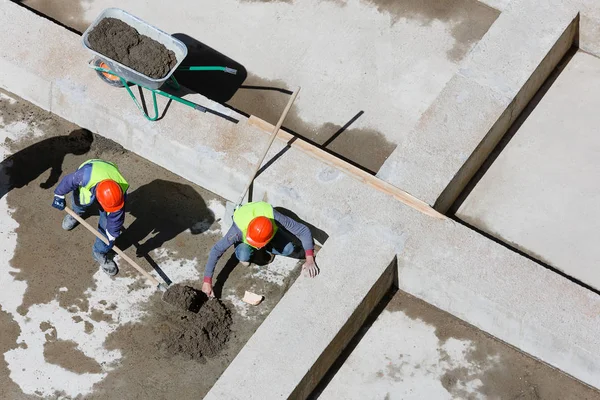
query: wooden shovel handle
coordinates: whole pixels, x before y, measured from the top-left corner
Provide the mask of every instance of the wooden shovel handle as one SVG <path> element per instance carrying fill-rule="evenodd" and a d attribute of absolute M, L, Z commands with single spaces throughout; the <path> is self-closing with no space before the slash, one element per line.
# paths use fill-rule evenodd
<path fill-rule="evenodd" d="M 249 181 L 248 182 L 237 203 L 237 206 L 241 204 L 249 189 L 268 152 L 278 133 L 298 94 L 301 88 L 299 86 L 292 94 L 285 108 L 272 132 L 268 143 L 261 157 L 256 164 L 253 172 Z"/>
<path fill-rule="evenodd" d="M 113 250 L 122 258 L 126 261 L 146 278 L 156 286 L 160 286 L 160 282 L 141 267 L 121 250 L 117 247 L 113 245 Z M 99 239 L 108 245 L 109 243 L 108 239 L 101 234 L 94 228 L 88 223 L 84 220 L 71 209 L 69 207 L 65 207 L 65 211 L 74 218 L 91 232 Z"/>

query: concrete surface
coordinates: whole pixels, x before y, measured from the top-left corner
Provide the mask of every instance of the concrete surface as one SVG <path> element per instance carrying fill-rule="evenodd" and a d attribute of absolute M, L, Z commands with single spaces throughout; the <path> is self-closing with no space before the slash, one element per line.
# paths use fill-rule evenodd
<path fill-rule="evenodd" d="M 349 354 L 337 371 L 332 371 L 331 381 L 310 397 L 321 399 L 389 399 L 505 399 L 588 400 L 600 398 L 600 393 L 552 368 L 531 358 L 448 314 L 401 291 L 397 291 L 383 302 L 385 307 L 370 326 L 364 328 Z"/>
<path fill-rule="evenodd" d="M 573 43 L 578 29 L 577 7 L 570 2 L 552 2 L 542 3 L 532 0 L 512 0 L 484 37 L 467 57 L 460 69 L 425 113 L 408 137 L 386 161 L 380 170 L 378 176 L 432 205 L 440 212 L 446 212 L 472 176 Z"/>
<path fill-rule="evenodd" d="M 461 62 L 498 16 L 499 12 L 474 0 L 455 0 L 444 2 L 430 0 L 399 3 L 374 0 L 249 1 L 245 0 L 204 0 L 200 8 L 194 0 L 180 1 L 176 7 L 161 1 L 149 2 L 145 0 L 123 2 L 108 0 L 47 2 L 38 0 L 25 0 L 23 3 L 83 32 L 104 8 L 120 7 L 170 33 L 184 33 L 204 43 L 243 65 L 249 74 L 242 89 L 231 98 L 219 99 L 248 114 L 253 114 L 275 124 L 287 101 L 287 95 L 271 90 L 259 90 L 256 86 L 286 88 L 303 87 L 302 94 L 295 104 L 285 126 L 346 157 L 375 173 L 387 157 L 406 136 L 457 70 Z M 339 132 L 350 121 L 350 126 Z"/>
<path fill-rule="evenodd" d="M 355 284 L 362 290 L 370 290 L 388 268 L 390 260 L 398 253 L 398 279 L 400 288 L 551 364 L 592 385 L 600 386 L 599 344 L 600 332 L 600 301 L 596 295 L 450 220 L 435 220 L 410 209 L 384 194 L 374 191 L 362 183 L 291 148 L 281 156 L 255 181 L 254 199 L 264 199 L 290 209 L 328 234 L 330 238 L 318 259 L 323 274 L 315 281 L 298 280 L 263 325 L 276 327 L 280 340 L 274 341 L 270 329 L 258 330 L 221 379 L 236 377 L 247 386 L 214 386 L 227 391 L 227 398 L 275 398 L 312 390 L 319 378 L 311 369 L 347 324 L 330 305 L 344 299 L 343 308 L 347 313 L 358 310 L 367 294 L 356 296 Z M 228 199 L 237 197 L 260 145 L 267 135 L 248 126 L 242 116 L 236 126 L 214 116 L 201 114 L 182 107 L 173 106 L 159 123 L 147 123 L 131 107 L 130 100 L 100 82 L 85 66 L 87 55 L 81 51 L 77 36 L 4 0 L 0 4 L 3 40 L 0 45 L 0 87 L 11 87 L 59 115 L 112 139 L 150 160 Z M 65 69 L 50 68 L 48 62 L 61 53 Z M 270 156 L 283 151 L 283 145 L 276 143 Z M 256 359 L 255 355 L 271 353 L 279 355 Z M 298 359 L 299 364 L 290 367 L 288 359 Z M 199 99 L 204 104 L 216 106 L 208 100 Z M 279 377 L 273 387 L 273 376 Z"/>
<path fill-rule="evenodd" d="M 596 184 L 600 171 L 600 140 L 597 136 L 597 129 L 600 123 L 600 59 L 579 51 L 571 60 L 471 192 L 457 212 L 458 217 L 498 238 L 555 267 L 595 288 L 600 290 L 600 272 L 596 268 L 600 260 L 600 251 L 595 245 L 600 225 L 594 214 L 600 199 L 600 192 Z"/>
<path fill-rule="evenodd" d="M 582 2 L 581 9 L 581 23 L 579 43 L 579 47 L 583 50 L 596 56 L 600 57 L 600 6 L 598 6 L 597 2 L 587 0 Z"/>
<path fill-rule="evenodd" d="M 91 146 L 78 149 L 66 135 L 81 131 L 78 127 L 21 100 L 0 93 L 0 139 L 3 162 L 0 166 L 0 202 L 2 255 L 0 267 L 0 398 L 14 400 L 35 397 L 51 398 L 156 399 L 204 396 L 254 331 L 283 295 L 298 271 L 297 261 L 278 257 L 266 267 L 236 268 L 237 262 L 226 256 L 217 269 L 215 287 L 233 313 L 233 336 L 226 350 L 216 357 L 199 361 L 172 354 L 161 348 L 161 339 L 178 321 L 166 317 L 178 312 L 160 300 L 160 295 L 124 262 L 119 262 L 121 271 L 114 280 L 107 277 L 91 258 L 92 234 L 79 227 L 73 232 L 65 232 L 59 227 L 64 214 L 50 207 L 53 188 L 59 178 L 77 168 L 86 159 L 99 157 L 116 163 L 131 184 L 125 233 L 116 243 L 142 266 L 155 274 L 151 265 L 157 264 L 173 282 L 187 282 L 199 288 L 209 248 L 222 236 L 223 199 L 123 149 L 115 143 L 97 136 Z M 259 307 L 251 307 L 240 301 L 246 289 L 267 297 Z M 148 258 L 135 258 L 136 247 L 150 251 Z M 95 225 L 97 218 L 91 217 L 89 222 Z"/>

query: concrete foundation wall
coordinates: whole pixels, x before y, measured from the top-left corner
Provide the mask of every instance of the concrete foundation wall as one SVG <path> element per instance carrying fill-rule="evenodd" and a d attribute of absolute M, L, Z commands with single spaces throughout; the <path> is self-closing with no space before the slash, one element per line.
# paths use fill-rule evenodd
<path fill-rule="evenodd" d="M 407 140 L 395 150 L 380 170 L 378 176 L 436 207 L 438 211 L 445 212 L 488 155 L 566 52 L 570 48 L 577 31 L 577 8 L 567 2 L 551 2 L 544 4 L 530 0 L 513 0 L 504 10 L 487 33 L 471 52 L 458 72 L 423 116 Z"/>
<path fill-rule="evenodd" d="M 580 49 L 596 56 L 600 58 L 600 6 L 598 6 L 597 2 L 590 0 L 585 0 L 582 5 L 581 16 L 579 46 Z"/>
<path fill-rule="evenodd" d="M 291 148 L 256 180 L 254 199 L 263 199 L 292 210 L 302 218 L 324 230 L 330 237 L 317 259 L 323 273 L 315 280 L 300 278 L 293 286 L 226 371 L 208 396 L 214 398 L 286 398 L 295 393 L 304 395 L 333 358 L 322 355 L 335 350 L 331 346 L 352 315 L 362 315 L 368 309 L 359 309 L 365 298 L 388 269 L 391 260 L 398 254 L 399 284 L 402 289 L 557 367 L 590 384 L 600 388 L 600 298 L 452 221 L 428 217 L 344 174 Z M 106 86 L 85 66 L 89 56 L 81 49 L 77 36 L 5 0 L 0 0 L 0 86 L 89 129 L 116 141 L 127 148 L 228 199 L 234 199 L 241 189 L 252 165 L 268 135 L 247 125 L 243 119 L 236 125 L 212 115 L 201 113 L 177 104 L 172 105 L 163 120 L 152 124 L 143 119 L 125 92 Z M 268 158 L 282 150 L 284 145 L 276 142 Z M 487 98 L 497 96 L 494 92 L 477 91 Z M 202 104 L 218 107 L 205 99 L 198 98 Z M 62 69 L 56 68 L 55 60 L 62 60 Z M 561 26 L 563 33 L 573 16 Z M 479 85 L 471 79 L 466 85 Z M 469 86 L 458 91 L 467 94 Z M 460 114 L 448 117 L 458 120 Z"/>

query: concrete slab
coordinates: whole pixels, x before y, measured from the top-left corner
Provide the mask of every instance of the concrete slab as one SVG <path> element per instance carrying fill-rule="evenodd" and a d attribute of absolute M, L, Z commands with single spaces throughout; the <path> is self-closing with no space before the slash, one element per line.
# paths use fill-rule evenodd
<path fill-rule="evenodd" d="M 584 282 L 600 290 L 600 273 L 595 267 L 600 261 L 600 251 L 594 244 L 600 225 L 593 216 L 600 194 L 595 184 L 600 172 L 599 152 L 600 142 L 596 134 L 600 121 L 597 111 L 600 106 L 600 59 L 579 51 L 568 64 L 498 157 L 480 180 L 457 212 L 457 216 L 469 223 Z"/>
<path fill-rule="evenodd" d="M 567 2 L 553 2 L 541 4 L 531 0 L 513 0 L 504 10 L 489 31 L 468 56 L 461 68 L 442 93 L 424 114 L 408 137 L 387 160 L 378 173 L 379 177 L 401 188 L 432 205 L 441 212 L 446 212 L 463 188 L 572 44 L 577 32 L 577 7 Z M 471 113 L 465 120 L 465 111 L 469 109 L 483 111 Z"/>
<path fill-rule="evenodd" d="M 353 348 L 336 371 L 332 371 L 331 381 L 318 390 L 310 398 L 329 399 L 454 399 L 458 398 L 481 399 L 595 399 L 600 398 L 599 392 L 487 335 L 477 329 L 434 307 L 399 290 L 384 301 L 385 307 L 370 326 L 363 328 L 358 341 L 353 343 Z"/>
<path fill-rule="evenodd" d="M 579 48 L 598 57 L 600 57 L 600 7 L 597 7 L 581 15 L 581 34 L 579 44 Z"/>
<path fill-rule="evenodd" d="M 222 235 L 223 199 L 125 150 L 117 144 L 97 135 L 90 144 L 78 127 L 28 103 L 0 93 L 0 134 L 2 161 L 0 165 L 0 252 L 0 398 L 16 400 L 34 398 L 136 399 L 142 394 L 147 399 L 204 396 L 276 303 L 299 273 L 297 260 L 277 258 L 266 267 L 236 268 L 237 261 L 227 256 L 216 272 L 216 288 L 232 312 L 234 333 L 225 349 L 210 357 L 190 359 L 165 347 L 170 337 L 184 327 L 186 315 L 161 301 L 160 294 L 123 261 L 118 261 L 121 273 L 113 280 L 101 272 L 91 256 L 93 235 L 80 227 L 65 233 L 60 226 L 64 214 L 50 207 L 53 188 L 62 174 L 71 172 L 89 158 L 103 158 L 116 163 L 131 185 L 127 203 L 126 230 L 116 244 L 160 280 L 153 268 L 157 265 L 174 283 L 187 283 L 199 288 L 208 251 Z M 246 289 L 265 295 L 265 301 L 259 307 L 252 307 L 240 301 Z M 95 226 L 97 218 L 91 216 L 88 221 Z M 146 257 L 135 257 L 139 248 Z"/>
<path fill-rule="evenodd" d="M 249 74 L 244 85 L 233 98 L 219 99 L 247 114 L 253 114 L 275 124 L 287 101 L 287 95 L 271 90 L 260 90 L 260 87 L 293 88 L 300 85 L 303 90 L 285 124 L 290 129 L 321 144 L 374 172 L 378 170 L 387 157 L 406 136 L 457 70 L 461 62 L 498 16 L 499 12 L 474 0 L 455 0 L 441 3 L 436 0 L 394 4 L 383 1 L 359 0 L 314 0 L 297 2 L 279 1 L 265 2 L 234 0 L 205 0 L 200 8 L 194 0 L 179 2 L 176 8 L 159 1 L 134 0 L 128 2 L 125 8 L 130 12 L 170 33 L 183 33 L 215 49 L 243 65 Z M 104 8 L 124 5 L 110 0 L 46 2 L 35 0 L 27 0 L 23 3 L 50 15 L 65 24 L 83 30 Z"/>
<path fill-rule="evenodd" d="M 275 398 L 310 392 L 322 374 L 332 350 L 339 351 L 350 338 L 338 335 L 346 325 L 342 318 L 313 319 L 319 306 L 311 304 L 312 299 L 328 306 L 349 295 L 353 302 L 343 303 L 346 314 L 354 307 L 352 315 L 364 309 L 366 294 L 356 298 L 355 281 L 364 290 L 374 283 L 375 271 L 386 272 L 392 258 L 399 253 L 399 284 L 402 289 L 593 385 L 599 386 L 600 324 L 598 313 L 580 311 L 600 309 L 600 300 L 588 291 L 452 221 L 433 219 L 415 211 L 347 175 L 292 148 L 284 152 L 284 145 L 276 143 L 270 156 L 280 153 L 278 157 L 255 182 L 254 199 L 263 199 L 292 210 L 336 239 L 328 257 L 319 256 L 318 261 L 328 282 L 311 284 L 298 281 L 285 297 L 286 306 L 264 321 L 283 337 L 297 338 L 299 325 L 308 333 L 290 347 L 289 340 L 274 343 L 271 330 L 261 330 L 252 337 L 252 350 L 239 355 L 236 364 L 244 368 L 231 368 L 222 376 L 236 376 L 247 383 L 245 387 L 229 386 L 226 398 Z M 136 113 L 127 113 L 128 99 L 115 97 L 114 90 L 102 84 L 85 66 L 86 57 L 81 52 L 77 37 L 52 24 L 35 17 L 13 4 L 3 1 L 1 7 L 6 38 L 0 44 L 0 55 L 13 47 L 28 46 L 29 51 L 19 61 L 0 56 L 0 70 L 5 62 L 36 74 L 52 84 L 52 108 L 55 112 L 119 142 L 126 147 L 184 177 L 229 199 L 236 197 L 266 134 L 245 125 L 245 119 L 231 112 L 242 121 L 235 126 L 210 115 L 201 115 L 183 107 L 172 107 L 163 120 L 154 124 L 147 123 Z M 50 68 L 38 58 L 47 48 L 64 54 L 65 70 Z M 15 32 L 22 32 L 43 26 L 45 42 L 21 33 L 20 40 L 14 40 Z M 312 361 L 303 355 L 301 365 L 289 368 L 289 361 L 305 351 L 313 356 L 312 363 L 319 368 L 307 367 Z M 281 356 L 256 359 L 255 350 L 267 349 Z M 352 264 L 345 275 L 339 269 L 349 267 L 333 262 L 338 255 Z M 263 384 L 274 376 L 281 380 L 274 388 Z M 0 84 L 9 87 L 14 83 L 5 79 Z M 366 257 L 373 248 L 375 258 Z M 362 284 L 363 271 L 368 280 Z M 215 105 L 204 98 L 203 104 Z M 307 306 L 306 317 L 301 311 Z"/>

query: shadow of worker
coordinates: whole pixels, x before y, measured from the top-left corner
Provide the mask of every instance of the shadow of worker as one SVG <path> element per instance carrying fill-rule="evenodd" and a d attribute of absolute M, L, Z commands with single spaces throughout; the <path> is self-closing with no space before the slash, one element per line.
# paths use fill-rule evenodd
<path fill-rule="evenodd" d="M 188 49 L 188 54 L 180 66 L 223 66 L 237 70 L 237 73 L 234 75 L 220 71 L 188 71 L 176 70 L 175 77 L 181 85 L 190 90 L 200 94 L 218 103 L 223 103 L 231 99 L 247 77 L 247 71 L 243 65 L 199 41 L 183 33 L 174 33 L 173 37 L 182 41 Z"/>
<path fill-rule="evenodd" d="M 157 179 L 128 194 L 125 207 L 126 211 L 136 218 L 119 239 L 118 245 L 124 250 L 134 245 L 138 257 L 144 257 L 153 264 L 149 259 L 148 253 L 162 246 L 183 232 L 189 229 L 193 235 L 202 233 L 209 229 L 215 219 L 214 215 L 206 205 L 200 194 L 189 185 Z"/>
<path fill-rule="evenodd" d="M 67 154 L 82 155 L 89 151 L 94 139 L 92 133 L 84 129 L 73 130 L 69 135 L 51 137 L 38 142 L 19 151 L 3 160 L 0 164 L 0 198 L 9 193 L 12 189 L 24 187 L 36 179 L 50 168 L 50 174 L 46 181 L 38 185 L 43 189 L 49 189 L 57 183 L 62 173 L 62 167 L 64 159 Z"/>

